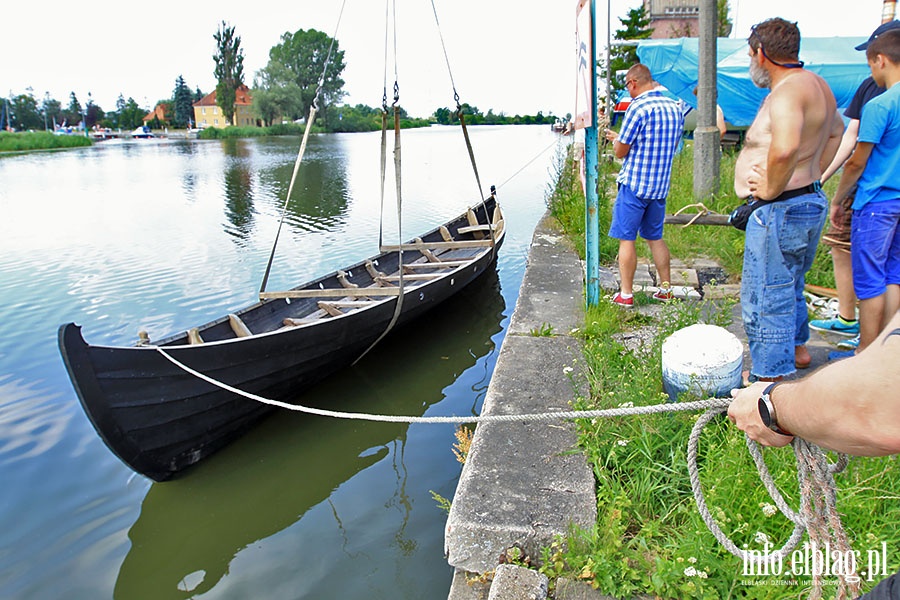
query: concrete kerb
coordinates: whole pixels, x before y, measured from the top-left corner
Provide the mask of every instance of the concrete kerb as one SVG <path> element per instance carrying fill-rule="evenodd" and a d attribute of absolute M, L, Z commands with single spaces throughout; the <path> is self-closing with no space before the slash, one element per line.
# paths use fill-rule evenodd
<path fill-rule="evenodd" d="M 468 586 L 462 572 L 485 573 L 496 569 L 504 550 L 516 545 L 532 558 L 539 558 L 540 548 L 565 535 L 571 524 L 588 528 L 596 523 L 596 497 L 594 476 L 582 453 L 568 453 L 577 443 L 573 425 L 567 422 L 549 423 L 523 422 L 517 423 L 484 424 L 478 427 L 458 484 L 445 530 L 445 550 L 450 564 L 458 569 L 449 595 L 452 600 L 484 598 L 485 586 Z M 580 343 L 571 332 L 583 322 L 583 272 L 578 258 L 546 214 L 536 228 L 519 297 L 488 389 L 482 414 L 510 414 L 570 409 L 570 402 L 585 390 Z"/>

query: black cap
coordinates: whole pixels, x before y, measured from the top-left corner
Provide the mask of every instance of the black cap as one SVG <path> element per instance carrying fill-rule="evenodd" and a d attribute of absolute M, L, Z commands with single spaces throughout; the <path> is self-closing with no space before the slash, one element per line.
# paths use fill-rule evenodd
<path fill-rule="evenodd" d="M 861 51 L 866 50 L 869 44 L 873 42 L 879 35 L 891 30 L 900 28 L 900 21 L 893 20 L 879 26 L 872 34 L 866 42 L 855 47 L 856 50 Z"/>

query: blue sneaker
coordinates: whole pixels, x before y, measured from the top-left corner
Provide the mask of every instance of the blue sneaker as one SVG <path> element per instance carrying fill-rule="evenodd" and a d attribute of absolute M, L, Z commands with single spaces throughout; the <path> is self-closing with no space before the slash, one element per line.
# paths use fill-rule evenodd
<path fill-rule="evenodd" d="M 837 333 L 843 335 L 853 336 L 859 334 L 859 321 L 847 322 L 839 316 L 836 317 L 831 319 L 811 320 L 809 323 L 809 327 L 816 330 Z"/>
<path fill-rule="evenodd" d="M 828 361 L 835 361 L 851 357 L 855 355 L 855 350 L 849 350 L 847 351 L 833 351 L 829 352 L 828 357 Z"/>
<path fill-rule="evenodd" d="M 843 340 L 837 343 L 837 347 L 846 350 L 856 350 L 858 347 L 860 339 L 859 334 L 854 337 L 846 340 Z"/>

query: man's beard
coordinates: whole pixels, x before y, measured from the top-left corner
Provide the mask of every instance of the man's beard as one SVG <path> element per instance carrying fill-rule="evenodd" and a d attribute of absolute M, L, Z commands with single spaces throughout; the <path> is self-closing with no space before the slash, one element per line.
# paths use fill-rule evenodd
<path fill-rule="evenodd" d="M 751 60 L 749 73 L 752 81 L 758 88 L 769 88 L 771 81 L 771 76 L 762 66 L 758 65 L 756 61 Z"/>

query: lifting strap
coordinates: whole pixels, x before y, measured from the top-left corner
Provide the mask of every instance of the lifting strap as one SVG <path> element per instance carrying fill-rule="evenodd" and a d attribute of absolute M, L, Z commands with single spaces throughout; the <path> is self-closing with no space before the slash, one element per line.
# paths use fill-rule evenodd
<path fill-rule="evenodd" d="M 433 12 L 450 80 L 457 109 L 457 115 L 459 119 L 465 140 L 467 149 L 475 176 L 477 187 L 482 208 L 484 212 L 486 221 L 490 224 L 491 218 L 488 213 L 473 148 L 467 130 L 458 92 L 456 87 L 451 68 L 449 58 L 443 36 L 434 0 L 431 1 Z M 495 234 L 491 230 L 490 235 L 492 243 L 492 261 L 496 252 L 496 245 Z M 492 186 L 491 191 L 493 196 L 496 188 Z"/>
<path fill-rule="evenodd" d="M 388 118 L 387 93 L 387 69 L 389 18 L 389 8 L 393 6 L 394 76 L 393 92 L 394 154 L 395 188 L 397 209 L 398 245 L 397 249 L 399 274 L 397 282 L 398 290 L 394 312 L 390 321 L 383 332 L 353 361 L 354 366 L 391 331 L 398 321 L 401 313 L 404 299 L 404 274 L 402 234 L 402 197 L 401 174 L 401 148 L 399 92 L 397 57 L 396 14 L 396 3 L 386 0 L 385 43 L 385 74 L 382 109 L 381 180 L 381 211 L 379 223 L 379 248 L 382 248 L 383 236 L 384 204 L 384 192 L 386 173 L 387 124 Z"/>
<path fill-rule="evenodd" d="M 311 105 L 302 140 L 294 166 L 288 189 L 282 209 L 278 227 L 270 254 L 264 273 L 259 292 L 261 301 L 263 299 L 262 294 L 265 292 L 281 230 L 285 219 L 287 209 L 306 148 L 309 136 L 318 108 L 318 102 L 324 83 L 328 67 L 330 63 L 333 49 L 346 1 L 343 0 L 335 29 L 324 64 L 322 73 Z"/>

